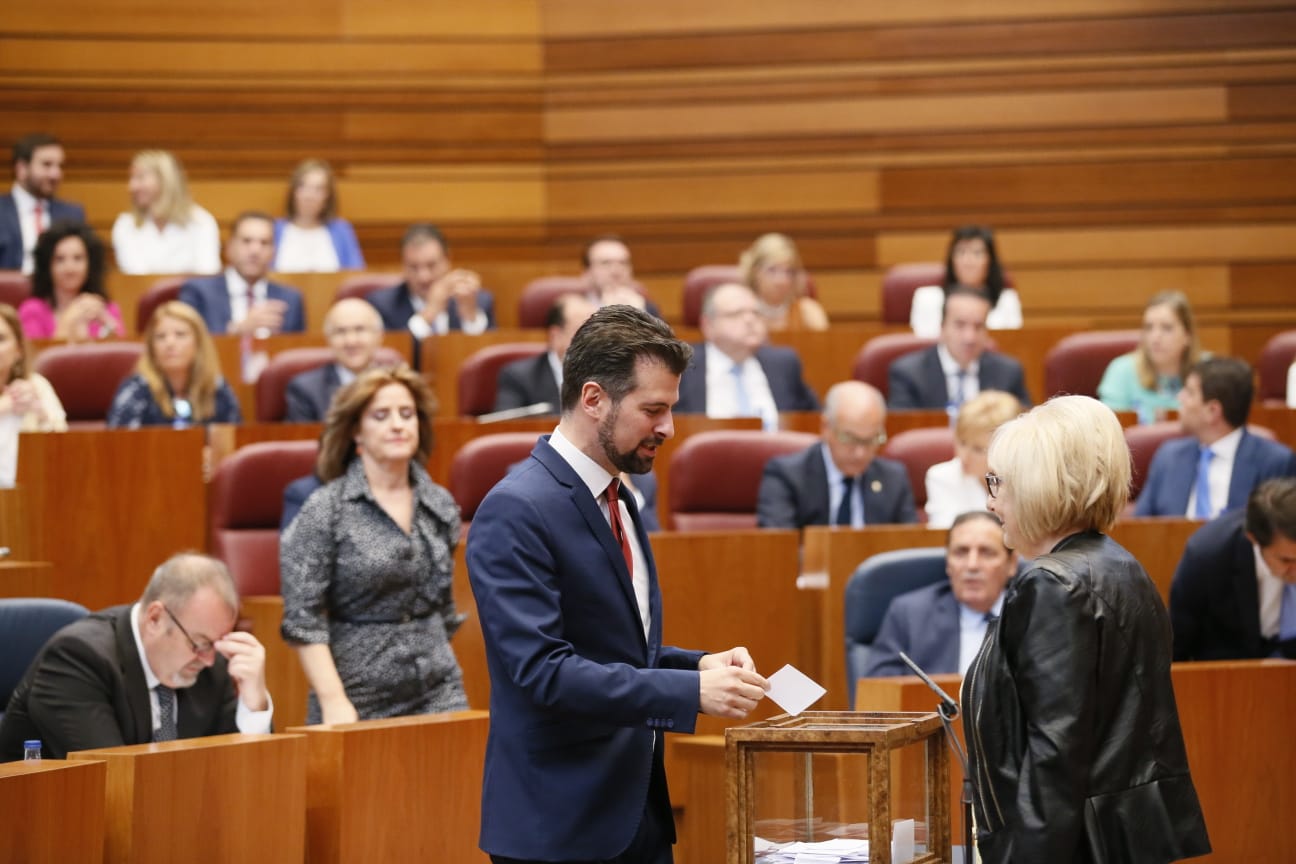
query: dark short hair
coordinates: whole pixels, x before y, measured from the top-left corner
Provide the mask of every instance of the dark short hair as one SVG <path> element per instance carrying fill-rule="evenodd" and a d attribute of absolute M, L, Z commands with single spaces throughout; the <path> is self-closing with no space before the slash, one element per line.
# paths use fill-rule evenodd
<path fill-rule="evenodd" d="M 231 238 L 236 235 L 240 227 L 244 222 L 254 220 L 267 222 L 273 227 L 275 221 L 273 216 L 263 211 L 257 210 L 246 210 L 239 213 L 235 218 L 231 224 L 230 233 Z"/>
<path fill-rule="evenodd" d="M 628 305 L 617 304 L 600 308 L 575 333 L 565 356 L 563 365 L 562 408 L 564 414 L 577 406 L 584 383 L 592 381 L 601 386 L 616 404 L 636 387 L 636 364 L 641 358 L 660 362 L 676 375 L 682 375 L 692 357 L 692 347 L 676 337 L 666 322 Z"/>
<path fill-rule="evenodd" d="M 584 268 L 588 269 L 590 265 L 590 254 L 593 246 L 599 243 L 606 242 L 617 242 L 629 248 L 624 239 L 620 235 L 613 233 L 607 233 L 596 236 L 586 243 L 582 251 L 581 258 L 581 263 Z"/>
<path fill-rule="evenodd" d="M 1267 480 L 1252 491 L 1248 500 L 1245 518 L 1245 530 L 1261 548 L 1272 544 L 1278 534 L 1289 540 L 1296 541 L 1296 477 L 1281 477 Z"/>
<path fill-rule="evenodd" d="M 943 287 L 948 292 L 958 284 L 953 265 L 954 250 L 960 242 L 976 239 L 982 240 L 986 247 L 989 260 L 986 278 L 986 292 L 992 307 L 996 305 L 1005 286 L 1003 273 L 997 254 L 993 232 L 989 227 L 980 225 L 965 225 L 956 228 L 952 234 L 947 250 Z"/>
<path fill-rule="evenodd" d="M 951 298 L 958 297 L 973 297 L 989 303 L 992 309 L 995 303 L 983 292 L 975 288 L 960 285 L 956 285 L 951 288 L 946 288 L 944 301 L 942 308 L 941 322 L 944 323 L 946 315 L 946 309 Z"/>
<path fill-rule="evenodd" d="M 566 306 L 572 297 L 581 297 L 573 291 L 559 295 L 553 302 L 545 314 L 544 325 L 546 329 L 553 327 L 563 327 L 566 323 Z"/>
<path fill-rule="evenodd" d="M 80 292 L 94 294 L 107 298 L 104 286 L 105 252 L 104 245 L 91 228 L 83 223 L 59 220 L 39 236 L 33 253 L 32 296 L 44 300 L 53 307 L 52 262 L 55 248 L 63 240 L 69 237 L 79 237 L 85 245 L 87 252 L 87 276 Z"/>
<path fill-rule="evenodd" d="M 947 531 L 944 545 L 949 548 L 954 529 L 965 523 L 977 520 L 984 520 L 992 523 L 1002 529 L 1002 521 L 997 515 L 989 511 L 981 510 L 972 510 L 959 514 L 953 521 Z"/>
<path fill-rule="evenodd" d="M 435 224 L 424 222 L 411 224 L 406 230 L 401 241 L 401 248 L 402 252 L 412 244 L 430 241 L 436 241 L 445 253 L 449 254 L 449 246 L 441 230 Z"/>
<path fill-rule="evenodd" d="M 61 140 L 55 136 L 47 133 L 38 132 L 26 135 L 18 139 L 12 147 L 12 162 L 30 162 L 36 150 L 48 146 L 62 146 Z"/>
<path fill-rule="evenodd" d="M 1241 359 L 1221 356 L 1208 358 L 1198 361 L 1188 373 L 1198 375 L 1203 402 L 1219 401 L 1225 420 L 1233 429 L 1246 425 L 1254 393 L 1252 367 Z"/>

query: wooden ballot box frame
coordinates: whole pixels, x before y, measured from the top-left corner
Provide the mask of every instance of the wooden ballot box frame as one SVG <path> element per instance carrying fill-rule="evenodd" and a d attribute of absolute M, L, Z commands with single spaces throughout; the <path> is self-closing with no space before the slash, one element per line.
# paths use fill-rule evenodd
<path fill-rule="evenodd" d="M 925 794 L 927 814 L 926 852 L 911 859 L 916 864 L 944 864 L 951 861 L 950 821 L 948 790 L 950 781 L 949 755 L 945 745 L 941 720 L 936 713 L 906 712 L 853 712 L 821 711 L 792 716 L 785 714 L 751 725 L 726 729 L 727 864 L 753 864 L 759 778 L 756 765 L 761 754 L 778 752 L 821 754 L 825 756 L 861 755 L 867 758 L 869 857 L 871 864 L 891 864 L 893 755 L 910 745 L 921 745 L 925 753 Z M 818 781 L 817 776 L 807 777 L 803 817 L 813 819 L 813 787 Z"/>
<path fill-rule="evenodd" d="M 98 864 L 103 860 L 105 807 L 106 764 L 101 761 L 42 760 L 30 762 L 12 762 L 0 764 L 0 858 L 0 864 L 63 864 L 67 862 Z"/>

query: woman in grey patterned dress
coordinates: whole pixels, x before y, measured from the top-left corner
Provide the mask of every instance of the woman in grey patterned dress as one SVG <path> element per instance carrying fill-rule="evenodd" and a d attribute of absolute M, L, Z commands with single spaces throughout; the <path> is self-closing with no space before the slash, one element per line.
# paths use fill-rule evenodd
<path fill-rule="evenodd" d="M 313 493 L 283 536 L 281 546 L 282 636 L 296 648 L 312 689 L 307 722 L 332 722 L 467 709 L 461 673 L 449 641 L 461 622 L 452 597 L 453 552 L 460 528 L 459 510 L 447 490 L 433 483 L 423 466 L 431 449 L 431 397 L 421 378 L 403 367 L 369 371 L 336 393 L 326 421 L 316 472 L 327 485 Z"/>

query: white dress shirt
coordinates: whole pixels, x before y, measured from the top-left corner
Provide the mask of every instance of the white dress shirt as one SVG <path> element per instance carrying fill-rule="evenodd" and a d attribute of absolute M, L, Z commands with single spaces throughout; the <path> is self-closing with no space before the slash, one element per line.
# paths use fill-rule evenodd
<path fill-rule="evenodd" d="M 947 403 L 954 403 L 958 398 L 961 390 L 961 404 L 970 400 L 979 394 L 979 358 L 973 360 L 966 369 L 962 368 L 943 344 L 938 344 L 937 351 L 943 373 L 946 379 L 947 395 Z"/>
<path fill-rule="evenodd" d="M 981 648 L 988 626 L 984 613 L 973 610 L 959 603 L 960 629 L 959 674 L 964 675 Z M 997 618 L 1001 613 L 1003 602 L 1002 592 L 990 611 Z"/>
<path fill-rule="evenodd" d="M 152 670 L 147 659 L 140 634 L 139 625 L 140 603 L 132 605 L 130 616 L 132 631 L 149 694 L 151 717 L 151 728 L 155 734 L 160 725 L 160 713 L 157 694 L 154 688 L 162 683 Z M 242 734 L 267 734 L 271 732 L 273 711 L 273 703 L 267 690 L 267 709 L 260 711 L 252 711 L 239 698 L 236 711 L 236 726 Z"/>
<path fill-rule="evenodd" d="M 828 447 L 821 443 L 820 448 L 827 475 L 829 498 L 829 524 L 834 526 L 843 498 L 843 481 L 845 476 L 835 465 Z M 855 477 L 855 481 L 852 486 L 851 503 L 851 528 L 860 528 L 865 526 L 864 501 L 862 483 L 863 474 Z"/>
<path fill-rule="evenodd" d="M 595 499 L 605 519 L 610 522 L 610 513 L 605 492 L 614 476 L 580 450 L 561 433 L 559 429 L 555 429 L 549 443 L 553 448 L 574 470 Z M 622 523 L 625 528 L 632 554 L 633 568 L 632 580 L 634 591 L 646 641 L 649 635 L 650 623 L 648 565 L 639 541 L 635 525 L 622 496 L 618 498 Z"/>
<path fill-rule="evenodd" d="M 29 275 L 34 271 L 33 251 L 38 237 L 35 221 L 35 210 L 37 199 L 18 183 L 12 185 L 12 194 L 18 216 L 23 248 L 22 273 Z M 42 199 L 42 227 L 47 230 L 51 223 L 50 202 Z"/>
<path fill-rule="evenodd" d="M 169 222 L 160 230 L 154 220 L 147 218 L 137 226 L 133 213 L 120 213 L 112 227 L 112 241 L 118 269 L 127 274 L 213 274 L 221 271 L 219 226 L 210 212 L 193 204 L 189 222 L 184 224 Z"/>
<path fill-rule="evenodd" d="M 1243 434 L 1243 428 L 1238 428 L 1212 444 L 1209 448 L 1213 454 L 1207 473 L 1210 495 L 1209 518 L 1214 518 L 1223 512 L 1227 503 L 1230 483 L 1237 450 Z M 1197 487 L 1194 475 L 1185 515 L 1189 518 L 1196 518 Z"/>
<path fill-rule="evenodd" d="M 1282 599 L 1285 585 L 1283 580 L 1273 575 L 1263 558 L 1258 545 L 1252 543 L 1257 580 L 1259 624 L 1261 638 L 1271 639 L 1277 636 L 1280 628 Z"/>
<path fill-rule="evenodd" d="M 940 333 L 945 297 L 943 288 L 937 284 L 916 289 L 911 303 L 910 322 L 914 335 L 924 338 L 938 338 Z M 1023 325 L 1020 297 L 1014 289 L 1006 288 L 1001 291 L 998 301 L 988 314 L 986 325 L 990 330 L 1011 329 L 1020 329 Z"/>
<path fill-rule="evenodd" d="M 706 415 L 711 418 L 727 419 L 741 416 L 735 380 L 740 379 L 748 398 L 752 416 L 760 417 L 765 431 L 778 431 L 778 411 L 764 370 L 754 356 L 738 364 L 709 341 L 704 345 L 706 369 Z M 737 377 L 733 371 L 736 364 L 742 369 Z"/>
<path fill-rule="evenodd" d="M 323 225 L 304 230 L 289 221 L 284 227 L 278 246 L 275 262 L 275 269 L 284 272 L 336 272 L 340 269 L 337 251 L 327 227 Z"/>
<path fill-rule="evenodd" d="M 928 517 L 927 526 L 931 528 L 949 528 L 957 516 L 970 511 L 982 511 L 986 509 L 987 493 L 983 478 L 965 474 L 961 461 L 957 458 L 932 465 L 925 474 L 926 498 L 924 509 Z"/>
<path fill-rule="evenodd" d="M 407 323 L 407 327 L 416 338 L 423 339 L 433 335 L 442 335 L 449 332 L 449 316 L 447 311 L 443 311 L 437 315 L 432 324 L 428 323 L 421 314 L 426 305 L 425 301 L 411 291 L 410 296 L 411 303 L 415 311 Z M 461 332 L 470 335 L 478 335 L 486 331 L 489 322 L 484 310 L 478 307 L 476 317 L 466 320 L 461 316 L 460 320 Z"/>
<path fill-rule="evenodd" d="M 225 274 L 229 296 L 231 312 L 230 321 L 231 326 L 240 323 L 247 317 L 250 310 L 249 297 L 249 284 L 234 268 L 230 267 L 225 270 Z M 263 278 L 251 285 L 252 303 L 264 303 L 268 297 L 268 282 Z"/>

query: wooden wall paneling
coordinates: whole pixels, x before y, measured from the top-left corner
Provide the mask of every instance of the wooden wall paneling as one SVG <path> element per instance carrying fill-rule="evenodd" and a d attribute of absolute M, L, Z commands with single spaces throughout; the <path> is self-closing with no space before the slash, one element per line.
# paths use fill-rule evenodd
<path fill-rule="evenodd" d="M 174 552 L 205 548 L 206 514 L 203 469 L 204 430 L 156 427 L 136 430 L 98 430 L 24 436 L 18 464 L 18 482 L 33 522 L 43 525 L 47 538 L 47 558 L 53 566 L 50 587 L 53 596 L 76 601 L 92 609 L 137 600 L 154 569 Z"/>

